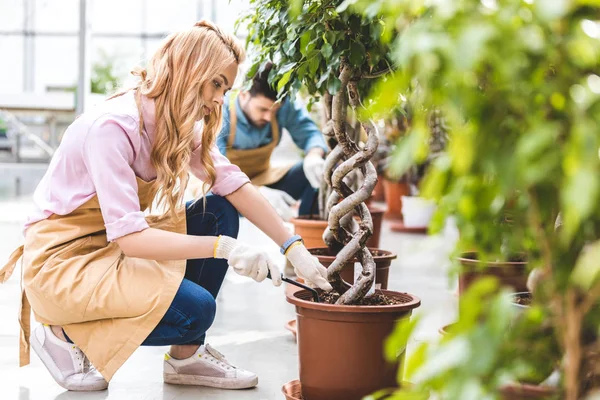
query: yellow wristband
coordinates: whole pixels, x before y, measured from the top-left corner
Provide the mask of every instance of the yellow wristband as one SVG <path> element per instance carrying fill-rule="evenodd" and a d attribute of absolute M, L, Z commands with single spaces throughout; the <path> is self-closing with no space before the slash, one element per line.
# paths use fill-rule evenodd
<path fill-rule="evenodd" d="M 214 244 L 213 253 L 213 258 L 217 258 L 217 250 L 220 238 L 221 238 L 221 235 L 219 235 L 216 240 Z"/>
<path fill-rule="evenodd" d="M 290 245 L 285 252 L 284 255 L 287 256 L 288 252 L 294 247 L 303 243 L 301 242 L 303 241 L 299 240 Z"/>

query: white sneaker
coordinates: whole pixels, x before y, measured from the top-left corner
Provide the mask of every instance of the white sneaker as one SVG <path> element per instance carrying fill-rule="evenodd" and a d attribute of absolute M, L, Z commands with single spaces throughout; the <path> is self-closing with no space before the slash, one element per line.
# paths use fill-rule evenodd
<path fill-rule="evenodd" d="M 32 347 L 57 383 L 64 388 L 73 391 L 97 391 L 107 389 L 108 383 L 96 369 L 91 364 L 86 356 L 76 345 L 63 341 L 56 337 L 49 326 L 43 325 L 39 325 L 34 331 L 30 339 Z"/>
<path fill-rule="evenodd" d="M 179 360 L 172 358 L 169 354 L 165 354 L 164 367 L 164 382 L 174 384 L 207 386 L 226 389 L 243 389 L 253 387 L 258 384 L 258 378 L 256 374 L 242 369 L 237 368 L 229 363 L 223 355 L 207 344 L 200 346 L 196 353 L 192 356 L 188 358 Z"/>

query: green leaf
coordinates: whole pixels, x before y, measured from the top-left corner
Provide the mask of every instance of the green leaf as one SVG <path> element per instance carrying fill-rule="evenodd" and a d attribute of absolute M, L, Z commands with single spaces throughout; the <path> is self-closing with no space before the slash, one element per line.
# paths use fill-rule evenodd
<path fill-rule="evenodd" d="M 411 318 L 409 317 L 397 322 L 393 332 L 389 336 L 384 343 L 384 353 L 387 361 L 392 362 L 397 362 L 400 355 L 405 352 L 409 337 L 411 336 L 419 322 L 419 319 L 415 317 Z"/>
<path fill-rule="evenodd" d="M 337 77 L 333 76 L 331 76 L 328 81 L 327 88 L 328 92 L 332 95 L 335 95 L 339 90 L 341 86 L 341 82 Z"/>
<path fill-rule="evenodd" d="M 321 52 L 324 58 L 328 58 L 332 55 L 333 51 L 331 44 L 327 43 L 325 43 L 321 49 Z"/>
<path fill-rule="evenodd" d="M 277 84 L 277 88 L 278 92 L 281 92 L 287 83 L 289 82 L 293 71 L 289 71 L 285 73 L 278 82 Z"/>
<path fill-rule="evenodd" d="M 600 278 L 600 241 L 596 241 L 586 246 L 580 254 L 570 279 L 572 283 L 576 284 L 585 291 L 589 291 L 597 282 Z"/>
<path fill-rule="evenodd" d="M 346 11 L 349 7 L 355 4 L 361 0 L 346 0 L 336 8 L 336 10 L 338 13 L 342 13 Z"/>
<path fill-rule="evenodd" d="M 357 67 L 361 66 L 365 58 L 365 46 L 360 42 L 356 41 L 352 41 L 350 47 L 349 61 L 353 66 Z"/>
<path fill-rule="evenodd" d="M 302 55 L 306 56 L 307 54 L 310 50 L 308 49 L 310 41 L 311 41 L 311 32 L 309 31 L 305 31 L 300 38 L 300 51 Z"/>
<path fill-rule="evenodd" d="M 339 35 L 341 35 L 341 33 L 339 32 L 330 31 L 326 31 L 325 36 L 326 42 L 333 46 L 334 45 L 335 45 L 338 39 Z"/>

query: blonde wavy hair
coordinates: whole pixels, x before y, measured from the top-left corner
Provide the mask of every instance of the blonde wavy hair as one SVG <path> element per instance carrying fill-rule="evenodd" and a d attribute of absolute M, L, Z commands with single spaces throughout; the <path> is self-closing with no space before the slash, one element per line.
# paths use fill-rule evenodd
<path fill-rule="evenodd" d="M 208 21 L 203 20 L 196 23 L 192 28 L 171 34 L 165 39 L 149 61 L 146 69 L 138 68 L 131 72 L 142 79 L 135 88 L 138 106 L 141 115 L 140 95 L 144 95 L 155 101 L 155 138 L 151 153 L 151 162 L 157 173 L 157 177 L 151 188 L 152 198 L 158 195 L 157 204 L 166 207 L 165 214 L 169 213 L 175 218 L 177 208 L 182 202 L 188 179 L 189 164 L 194 144 L 195 131 L 194 126 L 202 114 L 203 101 L 202 94 L 204 86 L 210 84 L 217 74 L 233 63 L 240 64 L 245 60 L 245 51 L 239 40 L 234 36 L 223 32 L 220 28 Z M 203 194 L 210 190 L 216 178 L 214 165 L 209 153 L 221 128 L 222 109 L 208 105 L 215 110 L 203 118 L 200 155 L 207 179 L 204 183 Z"/>

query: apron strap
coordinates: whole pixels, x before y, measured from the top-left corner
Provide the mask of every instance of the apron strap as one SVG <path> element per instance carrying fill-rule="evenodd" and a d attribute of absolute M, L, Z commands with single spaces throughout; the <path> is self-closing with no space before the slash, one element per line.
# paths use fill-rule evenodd
<path fill-rule="evenodd" d="M 19 348 L 19 364 L 21 367 L 30 364 L 30 344 L 29 340 L 30 334 L 30 321 L 31 307 L 22 284 L 22 277 L 21 280 L 21 297 L 19 314 L 18 318 L 20 327 Z M 20 246 L 12 253 L 7 264 L 0 270 L 0 283 L 5 283 L 10 278 L 16 267 L 18 260 L 23 256 L 24 250 L 24 246 Z"/>
<path fill-rule="evenodd" d="M 22 257 L 24 250 L 24 246 L 20 246 L 20 247 L 13 251 L 9 258 L 9 260 L 5 266 L 0 270 L 0 283 L 5 283 L 11 276 L 16 266 L 18 260 Z"/>
<path fill-rule="evenodd" d="M 27 366 L 30 362 L 30 344 L 31 322 L 30 316 L 31 314 L 31 307 L 24 289 L 22 289 L 21 298 L 21 303 L 19 315 L 20 334 L 19 347 L 19 367 Z"/>

